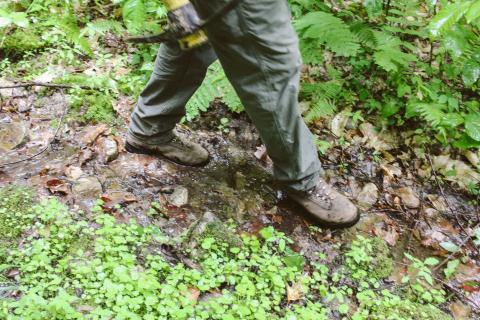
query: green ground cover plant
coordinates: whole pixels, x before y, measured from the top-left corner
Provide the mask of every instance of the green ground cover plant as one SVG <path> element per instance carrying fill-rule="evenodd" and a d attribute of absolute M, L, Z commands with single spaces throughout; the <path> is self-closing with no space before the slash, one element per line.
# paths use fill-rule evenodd
<path fill-rule="evenodd" d="M 338 269 L 320 262 L 311 263 L 300 253 L 291 250 L 292 241 L 272 227 L 263 228 L 257 235 L 242 234 L 236 241 L 228 241 L 228 236 L 216 237 L 217 231 L 206 232 L 197 240 L 201 249 L 195 251 L 193 258 L 198 267 L 189 267 L 180 261 L 167 260 L 158 248 L 166 245 L 181 248 L 181 239 L 168 238 L 155 226 L 141 226 L 133 219 L 126 223 L 117 221 L 111 214 L 103 212 L 100 199 L 91 212 L 74 212 L 53 198 L 20 208 L 32 222 L 24 226 L 22 246 L 10 246 L 2 264 L 4 271 L 18 270 L 16 298 L 0 298 L 0 319 L 134 319 L 328 319 L 333 315 L 362 319 L 451 319 L 438 308 L 446 299 L 445 294 L 432 279 L 429 267 L 433 265 L 433 260 L 421 261 L 409 255 L 413 263 L 411 267 L 419 270 L 416 279 L 405 279 L 406 286 L 380 289 L 382 281 L 392 274 L 393 263 L 383 240 L 359 236 L 346 247 Z M 20 189 L 4 189 L 0 191 L 9 199 L 14 199 Z M 12 209 L 12 200 L 0 203 L 0 212 Z M 236 233 L 234 224 L 229 224 L 225 232 Z M 191 249 L 179 249 L 188 255 Z M 9 219 L 2 215 L 0 222 Z"/>

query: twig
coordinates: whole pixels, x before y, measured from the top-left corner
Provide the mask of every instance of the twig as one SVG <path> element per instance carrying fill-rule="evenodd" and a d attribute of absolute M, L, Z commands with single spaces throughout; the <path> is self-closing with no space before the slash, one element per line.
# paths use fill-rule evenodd
<path fill-rule="evenodd" d="M 65 117 L 68 111 L 68 107 L 66 106 L 65 106 L 57 128 L 53 137 L 46 145 L 46 146 L 39 151 L 33 155 L 21 160 L 10 162 L 0 164 L 0 168 L 2 168 L 11 165 L 17 164 L 31 160 L 39 156 L 48 150 L 48 149 L 51 145 L 56 139 L 61 128 Z"/>
<path fill-rule="evenodd" d="M 90 86 L 80 86 L 76 85 L 60 84 L 49 83 L 35 82 L 26 82 L 22 83 L 18 83 L 14 85 L 2 86 L 0 86 L 0 89 L 4 89 L 25 88 L 38 86 L 43 87 L 56 88 L 65 89 L 80 88 L 86 90 L 100 90 L 99 88 L 95 88 Z"/>

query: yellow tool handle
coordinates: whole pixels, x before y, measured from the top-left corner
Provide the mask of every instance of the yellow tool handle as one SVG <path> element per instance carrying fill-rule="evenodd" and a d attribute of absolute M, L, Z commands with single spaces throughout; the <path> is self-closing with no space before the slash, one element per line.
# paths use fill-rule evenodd
<path fill-rule="evenodd" d="M 166 6 L 169 11 L 177 9 L 190 3 L 189 2 L 188 0 L 164 0 Z"/>

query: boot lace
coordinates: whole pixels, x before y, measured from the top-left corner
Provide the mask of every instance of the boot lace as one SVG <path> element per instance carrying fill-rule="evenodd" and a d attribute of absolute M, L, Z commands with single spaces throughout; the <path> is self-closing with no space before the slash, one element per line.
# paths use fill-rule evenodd
<path fill-rule="evenodd" d="M 332 190 L 328 183 L 324 182 L 326 181 L 321 180 L 317 185 L 317 186 L 313 188 L 306 192 L 311 198 L 316 198 L 316 200 L 320 200 L 320 205 L 326 209 L 326 210 L 330 210 L 332 208 L 333 204 Z"/>

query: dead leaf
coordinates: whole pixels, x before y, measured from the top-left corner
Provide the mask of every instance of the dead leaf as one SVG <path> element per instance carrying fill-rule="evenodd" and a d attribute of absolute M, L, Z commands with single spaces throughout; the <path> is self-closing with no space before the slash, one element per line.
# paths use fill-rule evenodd
<path fill-rule="evenodd" d="M 109 127 L 105 124 L 100 125 L 89 128 L 87 133 L 81 138 L 81 142 L 85 145 L 89 145 L 93 144 L 100 135 L 103 135 L 108 134 L 109 130 L 110 131 Z"/>
<path fill-rule="evenodd" d="M 411 208 L 418 208 L 420 205 L 420 201 L 419 199 L 412 189 L 413 188 L 407 187 L 403 187 L 395 190 L 395 194 L 399 196 L 401 198 L 402 202 L 406 207 Z"/>
<path fill-rule="evenodd" d="M 254 154 L 255 157 L 259 160 L 265 163 L 268 163 L 269 158 L 268 155 L 267 150 L 265 145 L 261 145 L 260 147 L 257 147 L 257 149 Z"/>
<path fill-rule="evenodd" d="M 427 199 L 430 200 L 430 201 L 435 209 L 441 212 L 446 212 L 448 208 L 444 198 L 438 195 L 426 195 Z"/>
<path fill-rule="evenodd" d="M 480 174 L 473 168 L 462 161 L 458 160 L 451 159 L 449 155 L 441 155 L 433 158 L 433 165 L 434 169 L 441 173 L 444 177 L 445 180 L 453 182 L 459 185 L 461 188 L 466 189 L 472 184 L 477 185 L 480 181 Z"/>
<path fill-rule="evenodd" d="M 82 166 L 87 162 L 93 159 L 95 155 L 95 153 L 89 148 L 85 148 L 87 149 L 83 149 L 78 153 L 79 166 Z"/>
<path fill-rule="evenodd" d="M 360 130 L 364 138 L 363 141 L 367 147 L 372 148 L 378 151 L 392 150 L 393 148 L 392 143 L 394 138 L 385 134 L 381 134 L 377 132 L 375 128 L 371 123 L 365 122 L 360 125 Z M 390 141 L 385 141 L 388 139 Z"/>
<path fill-rule="evenodd" d="M 461 302 L 457 301 L 450 304 L 449 308 L 453 315 L 455 320 L 461 320 L 468 319 L 472 311 L 471 307 L 470 307 L 466 305 Z"/>
<path fill-rule="evenodd" d="M 188 299 L 195 303 L 197 302 L 199 298 L 201 293 L 199 289 L 194 287 L 190 287 L 188 290 Z"/>
<path fill-rule="evenodd" d="M 402 175 L 402 169 L 397 165 L 399 164 L 384 164 L 380 166 L 380 167 L 385 175 L 386 175 L 392 178 L 397 177 L 401 177 Z"/>
<path fill-rule="evenodd" d="M 70 187 L 65 181 L 55 178 L 48 180 L 46 182 L 47 189 L 53 194 L 61 194 L 66 195 L 70 193 Z"/>
<path fill-rule="evenodd" d="M 20 270 L 16 268 L 15 268 L 13 269 L 12 269 L 7 272 L 6 272 L 5 276 L 8 278 L 13 279 L 18 276 L 20 275 Z"/>
<path fill-rule="evenodd" d="M 120 98 L 115 101 L 117 102 L 113 104 L 113 108 L 114 110 L 123 120 L 128 121 L 132 112 L 134 104 L 134 102 L 132 102 L 128 96 L 121 96 Z"/>
<path fill-rule="evenodd" d="M 393 247 L 394 246 L 395 246 L 399 238 L 399 234 L 395 227 L 392 226 L 385 223 L 386 224 L 376 224 L 373 229 L 373 234 L 381 238 L 388 244 Z"/>
<path fill-rule="evenodd" d="M 287 298 L 288 302 L 298 301 L 303 299 L 304 298 L 303 287 L 302 283 L 299 281 L 297 282 L 296 282 L 291 286 L 287 285 Z"/>
<path fill-rule="evenodd" d="M 331 130 L 333 134 L 337 137 L 342 137 L 344 134 L 346 125 L 347 125 L 349 118 L 350 120 L 350 115 L 351 111 L 347 109 L 339 113 L 332 119 L 331 124 Z"/>

